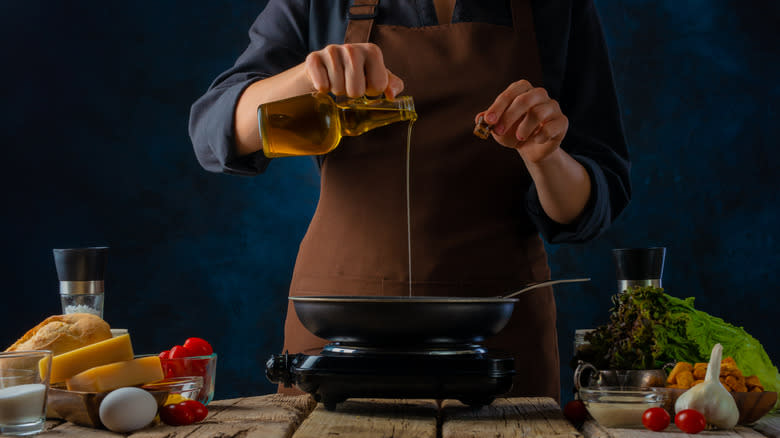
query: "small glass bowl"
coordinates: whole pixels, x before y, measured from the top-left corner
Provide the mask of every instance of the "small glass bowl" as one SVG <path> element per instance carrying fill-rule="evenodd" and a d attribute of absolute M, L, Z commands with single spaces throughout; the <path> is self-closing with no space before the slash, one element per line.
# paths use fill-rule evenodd
<path fill-rule="evenodd" d="M 206 356 L 199 356 L 183 358 L 177 358 L 161 359 L 161 363 L 166 379 L 170 379 L 178 377 L 183 377 L 194 376 L 202 378 L 202 387 L 197 396 L 192 398 L 206 405 L 213 399 L 214 395 L 215 382 L 217 359 L 217 353 Z"/>
<path fill-rule="evenodd" d="M 178 377 L 168 378 L 143 385 L 142 388 L 149 391 L 167 391 L 169 396 L 172 395 L 179 395 L 188 399 L 198 400 L 199 395 L 203 387 L 203 379 L 199 376 L 189 376 L 185 377 Z"/>
<path fill-rule="evenodd" d="M 580 397 L 592 417 L 602 426 L 612 428 L 643 428 L 642 415 L 648 408 L 662 406 L 666 397 L 663 388 L 639 387 L 601 387 L 592 386 L 579 388 Z"/>

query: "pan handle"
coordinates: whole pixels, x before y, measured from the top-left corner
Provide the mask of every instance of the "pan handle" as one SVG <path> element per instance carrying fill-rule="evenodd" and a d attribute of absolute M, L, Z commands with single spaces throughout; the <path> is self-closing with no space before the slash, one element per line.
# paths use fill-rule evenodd
<path fill-rule="evenodd" d="M 590 281 L 590 278 L 577 278 L 573 279 L 569 279 L 547 280 L 528 284 L 519 290 L 503 296 L 502 298 L 512 298 L 521 294 L 528 291 L 538 288 L 561 283 L 568 283 L 585 282 Z"/>

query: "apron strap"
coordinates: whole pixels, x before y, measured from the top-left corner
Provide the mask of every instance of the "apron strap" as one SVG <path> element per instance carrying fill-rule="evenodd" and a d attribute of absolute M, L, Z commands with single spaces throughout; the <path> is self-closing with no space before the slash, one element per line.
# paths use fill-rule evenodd
<path fill-rule="evenodd" d="M 353 0 L 348 12 L 348 21 L 344 41 L 346 43 L 365 43 L 369 42 L 371 32 L 374 20 L 377 14 L 379 0 Z"/>
<path fill-rule="evenodd" d="M 540 56 L 535 31 L 534 18 L 532 4 L 532 0 L 511 0 L 511 10 L 514 30 L 515 34 L 523 38 L 530 39 L 531 43 L 530 45 L 531 49 L 527 56 L 527 60 L 532 67 L 532 76 L 527 78 L 535 87 L 539 87 L 543 86 L 543 74 Z"/>

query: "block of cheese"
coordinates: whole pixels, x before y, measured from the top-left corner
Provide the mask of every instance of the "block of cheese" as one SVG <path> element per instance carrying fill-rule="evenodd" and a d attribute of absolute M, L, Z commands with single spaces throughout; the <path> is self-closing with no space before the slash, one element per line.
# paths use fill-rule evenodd
<path fill-rule="evenodd" d="M 111 338 L 52 357 L 50 384 L 63 382 L 69 378 L 88 369 L 115 362 L 132 360 L 134 355 L 129 335 L 124 335 L 117 337 Z M 42 376 L 48 364 L 47 360 L 41 360 L 39 364 Z"/>
<path fill-rule="evenodd" d="M 159 357 L 155 356 L 148 356 L 128 361 L 118 362 L 91 368 L 76 375 L 67 380 L 67 389 L 71 391 L 94 392 L 110 391 L 122 387 L 139 385 L 164 379 L 164 375 Z"/>

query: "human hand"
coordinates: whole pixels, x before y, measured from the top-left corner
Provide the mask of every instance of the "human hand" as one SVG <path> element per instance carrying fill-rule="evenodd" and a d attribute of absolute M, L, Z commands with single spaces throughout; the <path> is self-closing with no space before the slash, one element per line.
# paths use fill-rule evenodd
<path fill-rule="evenodd" d="M 336 95 L 346 95 L 350 97 L 359 97 L 364 95 L 375 96 L 383 93 L 389 98 L 395 98 L 404 88 L 404 82 L 385 67 L 382 51 L 377 45 L 370 43 L 329 45 L 321 50 L 310 53 L 307 57 L 304 64 L 305 72 L 315 90 L 322 92 L 330 92 Z"/>
<path fill-rule="evenodd" d="M 534 87 L 525 79 L 511 84 L 498 96 L 490 107 L 476 116 L 475 123 L 482 117 L 492 128 L 492 136 L 500 144 L 506 147 L 517 149 L 524 160 L 528 162 L 537 163 L 545 159 L 558 149 L 568 129 L 568 119 L 561 111 L 558 102 L 550 98 L 545 89 L 540 87 Z"/>

